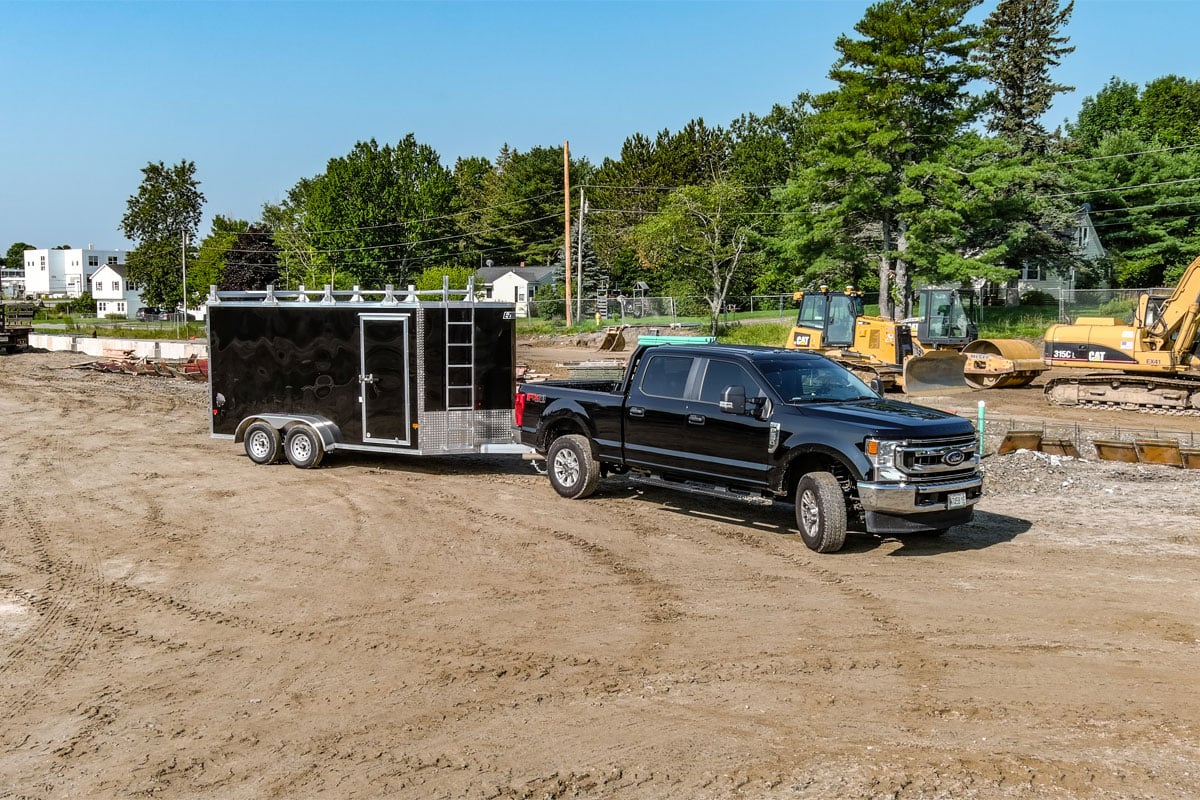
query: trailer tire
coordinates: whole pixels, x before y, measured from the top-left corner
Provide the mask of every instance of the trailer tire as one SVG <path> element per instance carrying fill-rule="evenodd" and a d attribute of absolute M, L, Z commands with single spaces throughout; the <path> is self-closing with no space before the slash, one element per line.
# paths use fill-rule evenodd
<path fill-rule="evenodd" d="M 819 553 L 829 553 L 839 551 L 845 543 L 847 519 L 846 504 L 840 484 L 835 476 L 828 472 L 812 472 L 803 476 L 797 485 L 795 495 L 795 515 L 801 537 L 808 548 Z"/>
<path fill-rule="evenodd" d="M 548 474 L 552 486 L 559 495 L 568 499 L 583 499 L 594 493 L 600 480 L 600 469 L 593 455 L 588 439 L 582 435 L 572 434 L 558 437 L 552 443 L 547 453 Z"/>
<path fill-rule="evenodd" d="M 321 462 L 324 455 L 324 450 L 319 436 L 310 428 L 304 425 L 298 425 L 287 432 L 284 442 L 284 453 L 289 463 L 298 468 L 305 469 L 316 468 Z"/>
<path fill-rule="evenodd" d="M 278 430 L 273 426 L 267 423 L 259 421 L 252 424 L 246 429 L 243 441 L 246 454 L 253 463 L 263 465 L 268 465 L 278 462 L 282 454 L 282 438 Z"/>

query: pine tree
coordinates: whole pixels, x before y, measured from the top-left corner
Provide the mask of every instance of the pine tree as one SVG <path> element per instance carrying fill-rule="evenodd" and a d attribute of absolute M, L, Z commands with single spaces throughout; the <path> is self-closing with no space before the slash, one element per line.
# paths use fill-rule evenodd
<path fill-rule="evenodd" d="M 839 88 L 817 99 L 818 114 L 812 121 L 820 137 L 806 165 L 780 197 L 784 205 L 800 211 L 784 245 L 819 242 L 854 272 L 864 267 L 866 257 L 877 258 L 881 313 L 891 316 L 893 284 L 904 314 L 911 309 L 910 257 L 921 258 L 920 268 L 933 269 L 938 255 L 933 241 L 917 242 L 913 235 L 943 235 L 948 218 L 939 219 L 939 200 L 948 175 L 938 158 L 978 115 L 980 107 L 967 88 L 982 70 L 969 59 L 978 31 L 963 18 L 980 0 L 885 0 L 870 7 L 855 29 L 862 38 L 840 37 L 835 44 L 840 56 L 829 74 Z"/>
<path fill-rule="evenodd" d="M 1072 91 L 1073 87 L 1054 82 L 1050 74 L 1051 68 L 1059 65 L 1062 57 L 1074 51 L 1060 31 L 1070 19 L 1074 0 L 1070 0 L 1060 9 L 1058 0 L 1000 0 L 995 10 L 987 17 L 980 49 L 980 62 L 986 66 L 988 79 L 995 86 L 988 128 L 1015 145 L 1020 152 L 1044 154 L 1048 151 L 1051 138 L 1040 121 L 1057 94 Z"/>

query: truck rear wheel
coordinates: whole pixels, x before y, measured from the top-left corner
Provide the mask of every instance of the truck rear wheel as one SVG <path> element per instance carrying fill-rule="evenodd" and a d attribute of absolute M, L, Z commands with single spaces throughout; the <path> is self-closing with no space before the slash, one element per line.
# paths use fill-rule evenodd
<path fill-rule="evenodd" d="M 247 429 L 244 436 L 244 444 L 245 452 L 252 462 L 262 465 L 277 463 L 281 455 L 282 441 L 280 434 L 272 425 L 261 421 L 251 424 Z"/>
<path fill-rule="evenodd" d="M 318 467 L 323 458 L 324 449 L 318 436 L 310 427 L 299 425 L 289 431 L 284 441 L 284 453 L 288 461 L 295 467 L 305 469 Z"/>
<path fill-rule="evenodd" d="M 796 520 L 802 539 L 811 550 L 820 553 L 829 553 L 839 551 L 845 543 L 847 519 L 846 505 L 840 484 L 835 476 L 828 472 L 813 472 L 803 476 L 796 487 L 795 502 Z"/>
<path fill-rule="evenodd" d="M 548 472 L 551 485 L 560 496 L 569 499 L 583 499 L 594 493 L 600 478 L 600 469 L 593 456 L 589 441 L 582 435 L 572 434 L 558 437 L 552 443 L 547 453 Z"/>

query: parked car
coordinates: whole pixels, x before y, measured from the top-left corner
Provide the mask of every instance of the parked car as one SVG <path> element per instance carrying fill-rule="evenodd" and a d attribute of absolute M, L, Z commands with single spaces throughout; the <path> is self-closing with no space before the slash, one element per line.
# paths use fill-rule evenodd
<path fill-rule="evenodd" d="M 138 320 L 142 321 L 153 320 L 163 318 L 164 312 L 160 309 L 153 307 L 142 307 L 137 310 L 135 315 Z"/>

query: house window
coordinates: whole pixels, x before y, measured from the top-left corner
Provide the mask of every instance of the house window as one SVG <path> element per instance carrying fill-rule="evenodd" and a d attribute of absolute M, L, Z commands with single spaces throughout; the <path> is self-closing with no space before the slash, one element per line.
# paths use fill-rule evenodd
<path fill-rule="evenodd" d="M 112 281 L 112 290 L 115 292 L 120 292 L 120 281 Z"/>
<path fill-rule="evenodd" d="M 92 255 L 88 257 L 88 267 L 95 267 L 99 266 L 99 256 Z"/>
<path fill-rule="evenodd" d="M 118 264 L 118 258 L 115 256 L 108 256 L 106 263 L 109 265 L 114 265 Z"/>
<path fill-rule="evenodd" d="M 1041 265 L 1036 265 L 1024 264 L 1022 268 L 1022 280 L 1038 281 L 1042 280 L 1041 273 Z"/>
<path fill-rule="evenodd" d="M 107 311 L 107 303 L 102 301 L 97 303 L 97 311 L 98 315 L 103 316 Z"/>
<path fill-rule="evenodd" d="M 119 313 L 126 313 L 125 302 L 117 302 L 116 305 L 116 311 Z"/>

